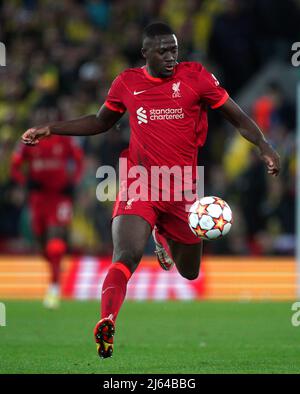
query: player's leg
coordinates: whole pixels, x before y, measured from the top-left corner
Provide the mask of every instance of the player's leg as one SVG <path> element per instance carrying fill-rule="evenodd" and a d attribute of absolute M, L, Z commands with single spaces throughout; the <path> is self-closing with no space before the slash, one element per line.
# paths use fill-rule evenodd
<path fill-rule="evenodd" d="M 72 216 L 72 204 L 70 199 L 62 195 L 55 196 L 51 196 L 51 201 L 48 197 L 46 206 L 44 208 L 44 218 L 43 216 L 45 231 L 44 254 L 48 263 L 50 271 L 50 283 L 44 301 L 44 306 L 51 308 L 55 308 L 59 306 L 60 297 L 61 267 L 62 261 L 67 249 L 67 243 L 69 226 Z"/>
<path fill-rule="evenodd" d="M 58 255 L 59 251 L 58 250 L 60 246 L 55 240 L 53 230 L 49 230 L 51 226 L 48 220 L 50 214 L 52 213 L 53 207 L 52 201 L 47 201 L 47 195 L 40 192 L 32 192 L 29 197 L 30 214 L 31 220 L 32 230 L 39 247 L 41 255 L 44 257 L 48 264 L 50 273 L 50 282 L 44 298 L 44 306 L 48 308 L 56 308 L 59 304 L 59 294 L 58 282 L 59 262 L 60 258 Z"/>
<path fill-rule="evenodd" d="M 148 239 L 151 233 L 151 226 L 146 220 L 139 216 L 135 215 L 121 215 L 114 218 L 112 224 L 112 234 L 114 250 L 112 263 L 108 270 L 108 272 L 102 287 L 101 312 L 101 319 L 97 324 L 94 330 L 95 337 L 98 348 L 99 357 L 106 358 L 112 356 L 113 346 L 113 339 L 115 327 L 115 322 L 126 295 L 127 284 L 131 276 L 136 269 L 141 259 Z"/>
<path fill-rule="evenodd" d="M 51 308 L 55 308 L 59 306 L 60 296 L 61 268 L 62 261 L 65 254 L 67 250 L 67 234 L 68 232 L 67 227 L 61 226 L 51 226 L 47 229 L 46 238 L 44 244 L 44 254 L 48 263 L 50 272 L 50 281 L 49 285 L 44 301 L 44 306 Z"/>
<path fill-rule="evenodd" d="M 185 202 L 165 202 L 162 206 L 164 211 L 158 219 L 157 225 L 155 230 L 154 239 L 156 243 L 156 249 L 161 252 L 157 256 L 161 266 L 165 269 L 169 270 L 172 266 L 171 262 L 175 263 L 177 269 L 180 274 L 187 279 L 192 280 L 198 277 L 200 267 L 202 252 L 202 243 L 191 231 L 188 224 L 188 214 L 186 208 Z M 167 260 L 171 264 L 164 264 Z"/>
<path fill-rule="evenodd" d="M 112 263 L 109 269 L 102 288 L 102 307 L 101 316 L 106 317 L 112 315 L 115 321 L 119 310 L 125 297 L 127 282 L 137 267 L 141 259 L 148 239 L 151 233 L 151 226 L 146 220 L 139 216 L 135 215 L 121 215 L 114 218 L 112 223 L 113 255 Z"/>
<path fill-rule="evenodd" d="M 168 239 L 168 243 L 171 251 L 172 257 L 174 260 L 177 269 L 180 274 L 185 278 L 189 280 L 193 280 L 197 278 L 199 274 L 200 267 L 202 254 L 202 243 L 190 244 L 185 244 Z"/>

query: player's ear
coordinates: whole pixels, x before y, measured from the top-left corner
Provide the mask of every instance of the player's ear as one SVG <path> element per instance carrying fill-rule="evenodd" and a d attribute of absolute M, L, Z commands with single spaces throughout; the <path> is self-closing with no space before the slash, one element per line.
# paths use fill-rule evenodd
<path fill-rule="evenodd" d="M 143 48 L 141 50 L 142 57 L 145 58 L 146 58 L 146 50 L 147 49 Z"/>

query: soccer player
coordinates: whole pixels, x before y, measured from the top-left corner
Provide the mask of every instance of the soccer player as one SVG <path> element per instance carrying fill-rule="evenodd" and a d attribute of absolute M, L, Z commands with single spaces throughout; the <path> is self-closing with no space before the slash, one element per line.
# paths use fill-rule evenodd
<path fill-rule="evenodd" d="M 44 299 L 44 306 L 51 309 L 59 307 L 60 295 L 60 282 L 61 262 L 67 248 L 68 229 L 72 216 L 72 198 L 73 190 L 80 178 L 82 166 L 82 158 L 83 154 L 81 148 L 72 140 L 56 135 L 49 139 L 42 140 L 35 149 L 29 146 L 18 144 L 12 156 L 11 163 L 11 176 L 19 184 L 28 188 L 28 198 L 33 232 L 42 250 L 42 254 L 49 263 L 50 271 L 50 284 Z"/>
<path fill-rule="evenodd" d="M 73 135 L 93 135 L 107 131 L 128 111 L 130 116 L 131 136 L 127 156 L 129 165 L 141 165 L 149 171 L 154 166 L 191 166 L 195 168 L 198 148 L 204 144 L 207 132 L 207 107 L 220 111 L 239 131 L 243 137 L 257 146 L 266 165 L 268 173 L 275 176 L 279 173 L 280 166 L 278 154 L 273 150 L 258 127 L 229 96 L 213 75 L 206 70 L 204 66 L 196 62 L 177 62 L 178 52 L 177 38 L 170 27 L 162 23 L 153 23 L 144 30 L 142 54 L 146 61 L 145 67 L 124 70 L 113 82 L 105 102 L 96 115 L 91 115 L 70 121 L 53 123 L 31 128 L 23 134 L 23 143 L 35 145 L 44 137 L 56 134 Z M 112 222 L 113 258 L 102 287 L 101 319 L 97 324 L 94 331 L 99 356 L 104 358 L 112 356 L 116 319 L 125 298 L 127 283 L 139 264 L 147 241 L 153 229 L 158 259 L 164 269 L 169 269 L 175 263 L 178 272 L 186 279 L 192 280 L 198 277 L 202 251 L 202 242 L 192 234 L 188 224 L 184 201 L 144 201 L 130 198 L 126 201 L 118 200 L 115 205 Z"/>

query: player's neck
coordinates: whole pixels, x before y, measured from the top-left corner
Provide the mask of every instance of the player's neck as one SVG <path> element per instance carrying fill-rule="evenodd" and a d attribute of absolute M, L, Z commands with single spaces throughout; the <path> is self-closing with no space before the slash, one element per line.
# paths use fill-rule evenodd
<path fill-rule="evenodd" d="M 170 76 L 166 77 L 159 76 L 159 75 L 151 70 L 147 64 L 143 67 L 143 69 L 145 74 L 147 78 L 153 81 L 162 81 L 166 79 L 172 78 L 174 74 Z"/>
<path fill-rule="evenodd" d="M 158 73 L 156 73 L 152 70 L 151 69 L 149 66 L 150 65 L 145 64 L 147 65 L 145 67 L 148 74 L 150 76 L 154 78 L 160 78 L 162 77 L 156 74 Z"/>

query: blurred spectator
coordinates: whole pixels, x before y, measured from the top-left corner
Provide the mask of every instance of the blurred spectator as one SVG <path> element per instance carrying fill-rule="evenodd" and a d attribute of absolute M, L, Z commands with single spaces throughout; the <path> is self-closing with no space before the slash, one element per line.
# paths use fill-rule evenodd
<path fill-rule="evenodd" d="M 292 107 L 288 102 L 285 96 L 281 87 L 275 82 L 270 82 L 266 87 L 266 93 L 261 96 L 254 102 L 253 107 L 253 118 L 259 126 L 265 133 L 269 134 L 273 128 L 279 125 L 285 125 L 291 130 L 295 128 L 295 112 Z"/>

